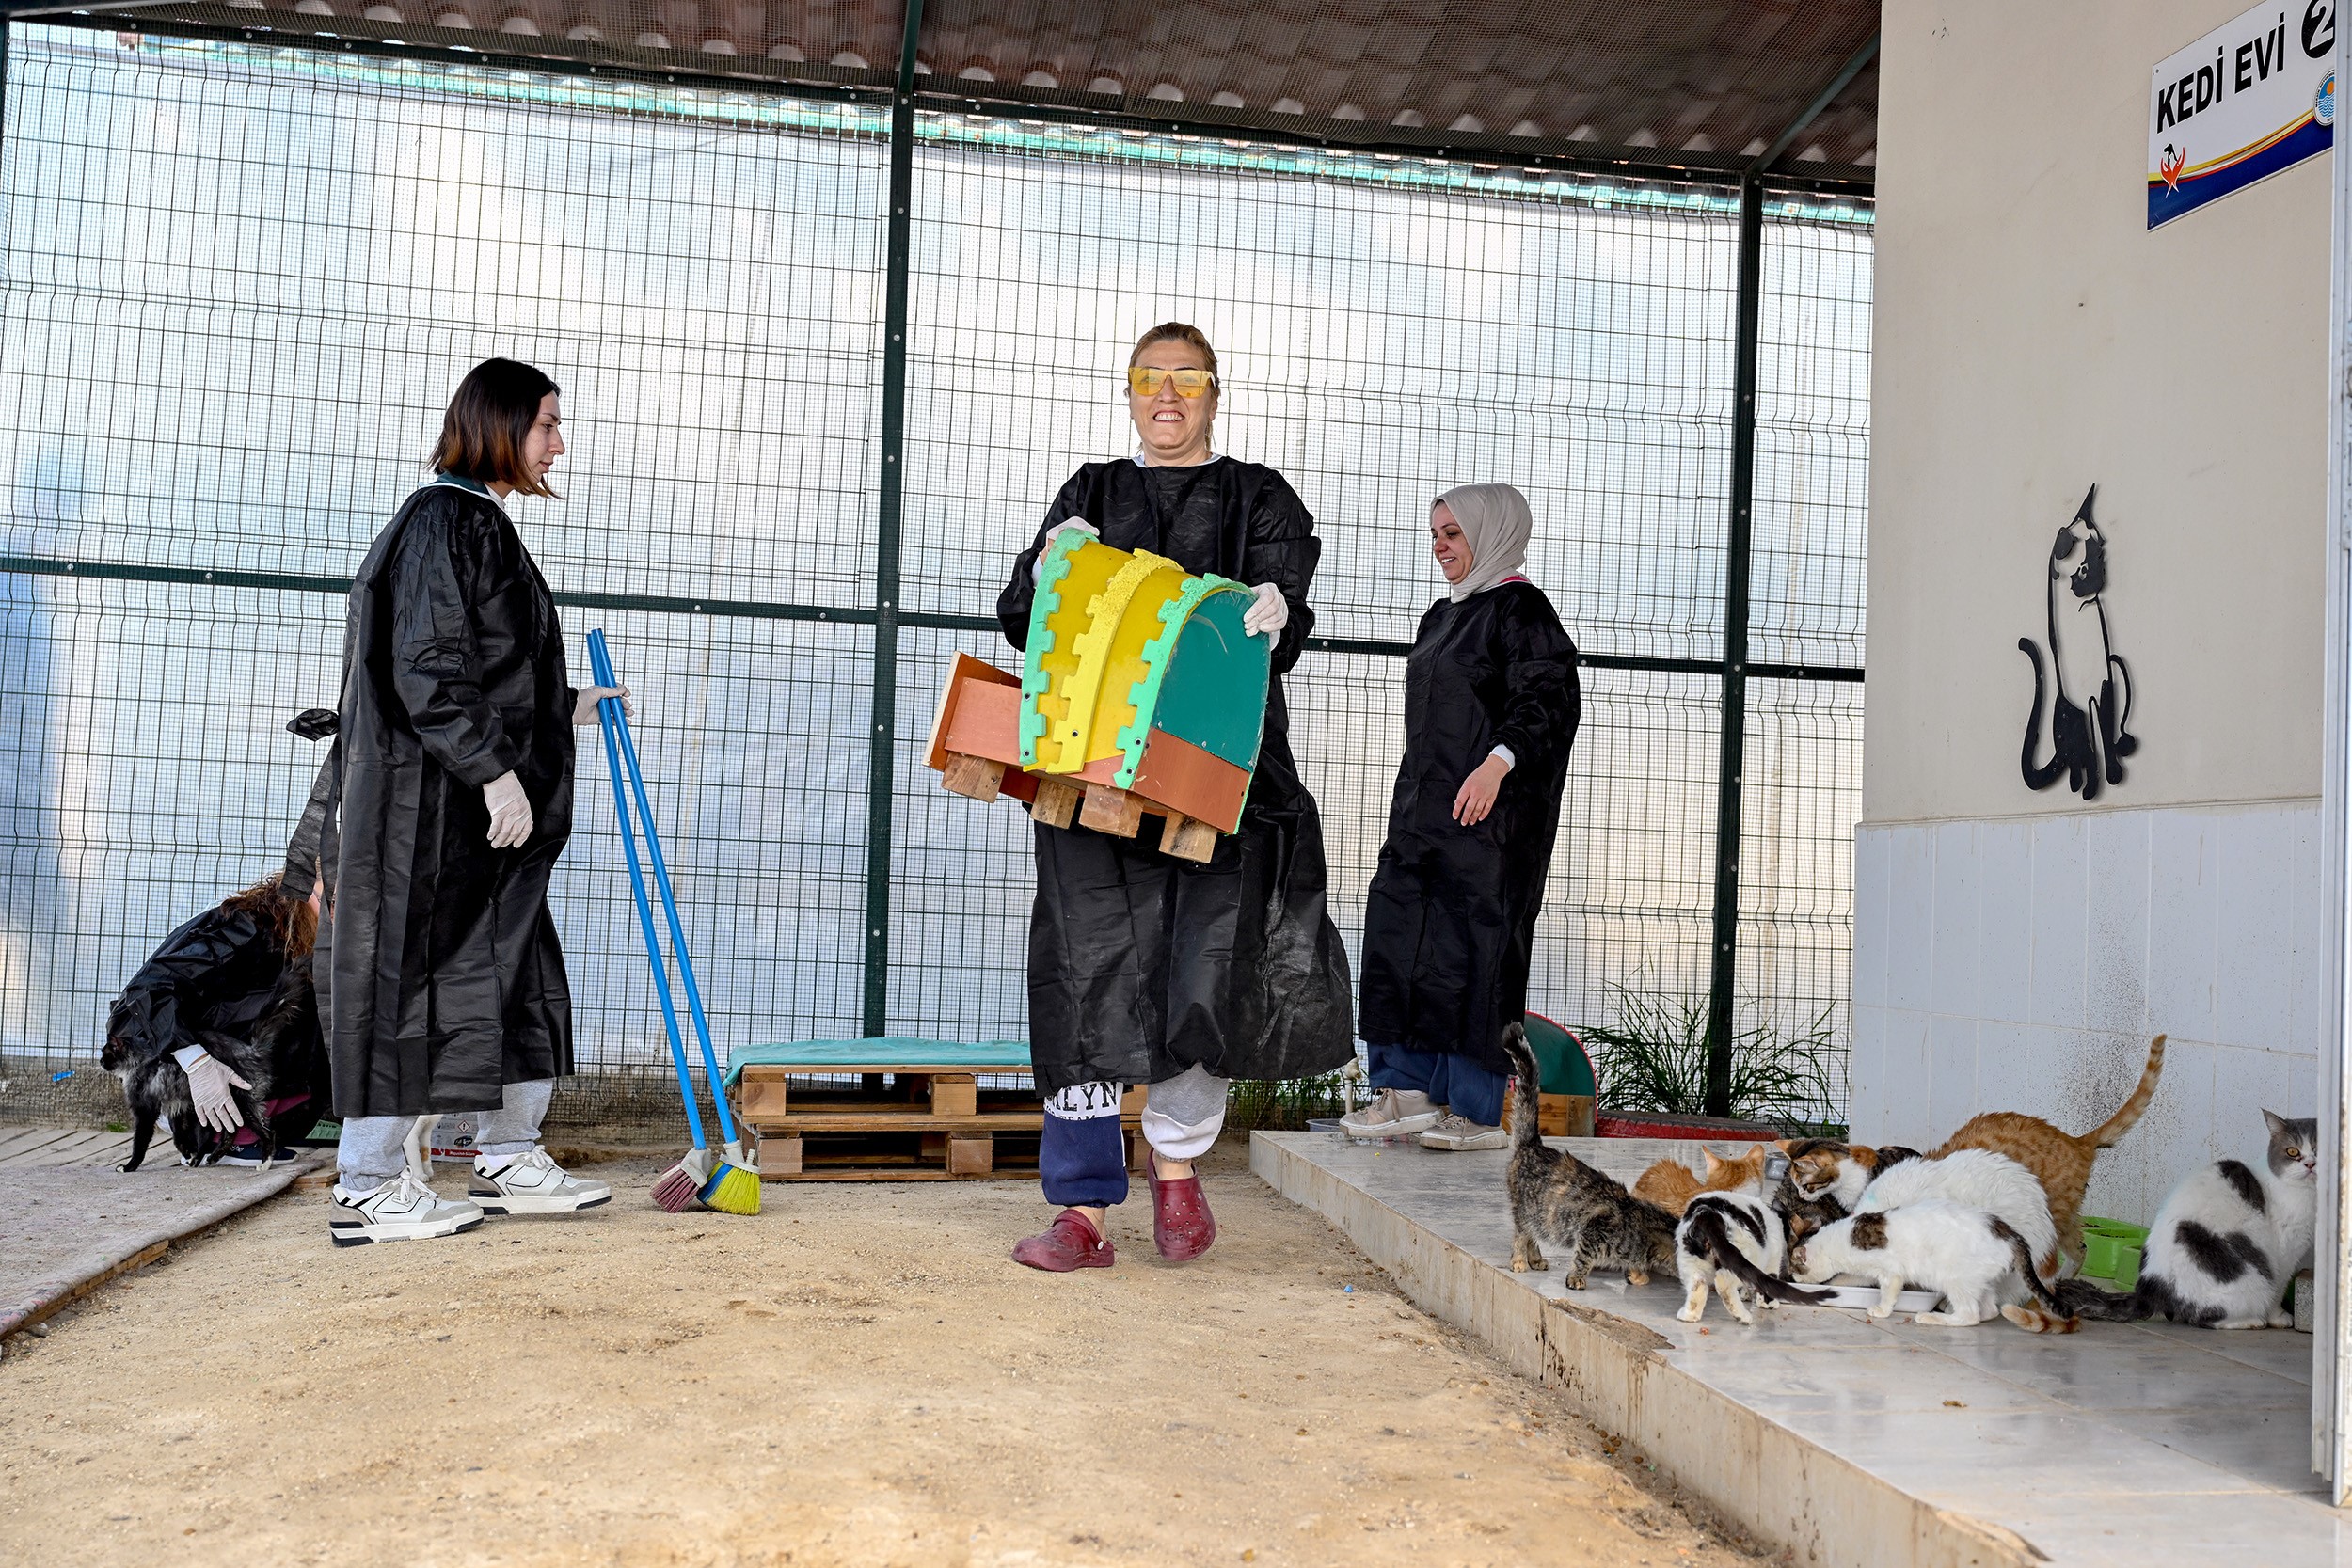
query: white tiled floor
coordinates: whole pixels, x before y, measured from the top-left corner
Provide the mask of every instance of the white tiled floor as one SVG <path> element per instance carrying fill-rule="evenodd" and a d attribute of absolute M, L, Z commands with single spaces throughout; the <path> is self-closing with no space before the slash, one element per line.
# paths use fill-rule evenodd
<path fill-rule="evenodd" d="M 1823 1308 L 1781 1308 L 1744 1329 L 1713 1307 L 1698 1328 L 1677 1321 L 1679 1291 L 1671 1279 L 1640 1289 L 1597 1275 L 1581 1304 L 1632 1319 L 1673 1343 L 1661 1356 L 1716 1390 L 1924 1501 L 2013 1529 L 2056 1563 L 2070 1565 L 2267 1564 L 2284 1568 L 2352 1562 L 2352 1536 L 2307 1467 L 2311 1338 L 2287 1332 L 2220 1333 L 2163 1325 L 2089 1324 L 2077 1336 L 2032 1336 L 2005 1323 L 1947 1330 Z M 1428 1243 L 1452 1243 L 1518 1286 L 1548 1298 L 1565 1294 L 1558 1273 L 1511 1275 L 1502 1154 L 1437 1154 L 1407 1145 L 1354 1145 L 1328 1134 L 1273 1134 L 1288 1156 L 1302 1157 L 1407 1221 Z M 1649 1142 L 1576 1141 L 1577 1151 L 1624 1180 L 1638 1174 L 1660 1151 Z"/>

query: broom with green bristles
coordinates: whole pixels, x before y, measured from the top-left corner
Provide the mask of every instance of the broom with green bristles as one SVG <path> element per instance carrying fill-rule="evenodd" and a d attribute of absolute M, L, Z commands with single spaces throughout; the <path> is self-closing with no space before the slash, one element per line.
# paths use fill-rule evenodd
<path fill-rule="evenodd" d="M 716 1212 L 754 1214 L 759 1210 L 759 1178 L 755 1163 L 747 1157 L 727 1105 L 724 1086 L 628 721 L 617 698 L 599 703 L 599 719 L 605 741 L 628 867 L 694 1146 L 688 1155 L 658 1180 L 651 1195 L 658 1205 L 675 1213 L 698 1201 Z M 715 1163 L 708 1149 L 635 847 L 622 780 L 624 768 L 663 908 L 699 1048 L 712 1090 L 725 1148 L 725 1161 Z M 600 686 L 618 687 L 602 630 L 591 630 L 588 641 L 593 677 Z"/>

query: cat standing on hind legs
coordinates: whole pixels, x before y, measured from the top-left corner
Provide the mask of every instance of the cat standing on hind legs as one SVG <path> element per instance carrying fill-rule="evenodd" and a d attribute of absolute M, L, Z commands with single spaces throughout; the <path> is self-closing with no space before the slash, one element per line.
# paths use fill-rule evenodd
<path fill-rule="evenodd" d="M 1522 1026 L 1515 1022 L 1503 1029 L 1502 1047 L 1516 1075 L 1512 1151 L 1505 1180 L 1514 1228 L 1512 1266 L 1516 1273 L 1548 1269 L 1543 1245 L 1547 1243 L 1568 1253 L 1564 1281 L 1570 1290 L 1584 1290 L 1592 1268 L 1623 1268 L 1629 1284 L 1645 1285 L 1651 1273 L 1670 1272 L 1676 1268 L 1676 1217 L 1661 1207 L 1632 1196 L 1622 1185 L 1566 1153 L 1545 1146 L 1538 1126 L 1538 1072 Z"/>

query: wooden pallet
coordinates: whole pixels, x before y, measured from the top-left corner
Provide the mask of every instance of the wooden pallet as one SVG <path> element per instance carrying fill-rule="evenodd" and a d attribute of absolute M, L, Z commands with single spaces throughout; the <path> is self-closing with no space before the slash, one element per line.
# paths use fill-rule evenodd
<path fill-rule="evenodd" d="M 917 1063 L 828 1063 L 820 1065 L 753 1065 L 745 1067 L 734 1089 L 738 1117 L 760 1134 L 760 1175 L 769 1180 L 919 1180 L 1034 1177 L 1043 1113 L 1034 1089 L 981 1088 L 970 1066 Z M 1143 1090 L 1130 1090 L 1120 1113 L 1131 1168 L 1139 1168 L 1145 1148 L 1139 1126 Z M 855 1075 L 862 1080 L 856 1087 L 827 1086 L 805 1080 Z M 881 1095 L 880 1078 L 895 1079 L 896 1095 Z"/>

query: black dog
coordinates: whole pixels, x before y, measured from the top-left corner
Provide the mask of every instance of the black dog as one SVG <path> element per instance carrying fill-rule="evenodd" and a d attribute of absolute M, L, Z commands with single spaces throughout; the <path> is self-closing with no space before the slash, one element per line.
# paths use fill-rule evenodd
<path fill-rule="evenodd" d="M 265 1108 L 272 1093 L 272 1060 L 291 1040 L 318 1029 L 316 996 L 308 962 L 289 964 L 247 1040 L 215 1031 L 199 1031 L 197 1042 L 252 1087 L 230 1090 L 243 1121 L 259 1134 L 261 1158 L 265 1162 L 277 1153 L 277 1136 Z M 111 1034 L 100 1058 L 103 1067 L 119 1076 L 133 1117 L 133 1149 L 121 1171 L 137 1171 L 146 1157 L 159 1117 L 167 1116 L 174 1143 L 185 1164 L 212 1164 L 229 1152 L 235 1134 L 219 1132 L 198 1122 L 184 1070 L 168 1052 L 133 1061 L 129 1046 Z"/>

